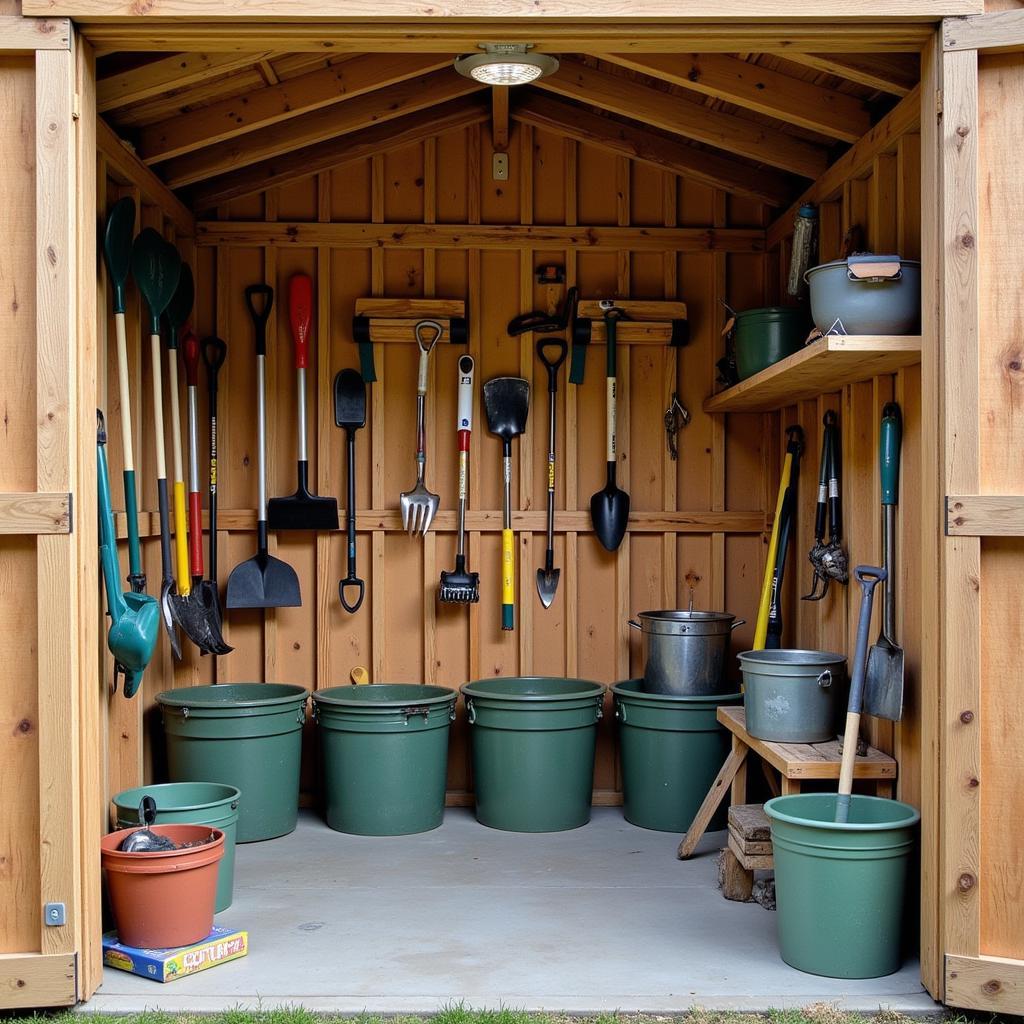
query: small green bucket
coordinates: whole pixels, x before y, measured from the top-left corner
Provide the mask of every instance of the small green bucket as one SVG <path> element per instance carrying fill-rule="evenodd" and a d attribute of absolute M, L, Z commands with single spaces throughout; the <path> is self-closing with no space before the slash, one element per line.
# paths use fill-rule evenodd
<path fill-rule="evenodd" d="M 743 380 L 761 371 L 801 349 L 812 326 L 807 310 L 802 307 L 777 306 L 744 311 L 737 314 L 734 341 L 734 346 L 738 377 Z"/>
<path fill-rule="evenodd" d="M 916 843 L 920 814 L 910 805 L 893 800 L 859 795 L 852 796 L 848 823 L 835 823 L 836 794 L 800 794 L 774 798 L 764 805 L 771 822 L 777 902 L 777 924 L 782 960 L 796 969 L 820 976 L 849 979 L 882 977 L 896 972 L 902 964 L 901 947 L 907 878 Z"/>
<path fill-rule="evenodd" d="M 471 727 L 473 770 L 477 821 L 492 828 L 520 832 L 550 832 L 578 828 L 590 820 L 597 724 L 602 714 L 605 687 L 598 683 L 574 679 L 543 677 L 506 677 L 475 681 L 462 686 Z"/>
<path fill-rule="evenodd" d="M 215 909 L 218 914 L 232 905 L 236 838 L 239 813 L 240 791 L 235 787 L 217 783 L 191 782 L 161 784 L 126 790 L 114 796 L 112 802 L 116 809 L 117 829 L 128 828 L 144 823 L 139 818 L 139 806 L 144 797 L 151 796 L 156 805 L 155 825 L 188 824 L 208 825 L 223 831 L 225 836 L 224 853 L 219 865 Z"/>
<path fill-rule="evenodd" d="M 330 828 L 347 833 L 372 836 L 390 836 L 426 832 L 442 825 L 446 787 L 448 742 L 457 693 L 441 686 L 407 684 L 342 685 L 313 693 L 313 716 L 319 727 L 326 821 Z"/>
<path fill-rule="evenodd" d="M 166 738 L 169 778 L 175 782 L 197 781 L 218 782 L 244 790 L 246 797 L 240 808 L 237 841 L 243 843 L 270 839 L 292 832 L 297 822 L 302 735 L 308 691 L 298 685 L 269 683 L 239 683 L 186 688 L 158 693 Z"/>
<path fill-rule="evenodd" d="M 729 734 L 717 721 L 718 706 L 741 703 L 742 694 L 693 697 L 646 693 L 642 679 L 635 679 L 614 685 L 615 715 L 618 723 L 623 787 L 623 809 L 626 820 L 643 828 L 678 833 L 686 832 L 729 752 Z M 726 799 L 709 826 L 712 830 L 725 828 L 728 803 Z"/>

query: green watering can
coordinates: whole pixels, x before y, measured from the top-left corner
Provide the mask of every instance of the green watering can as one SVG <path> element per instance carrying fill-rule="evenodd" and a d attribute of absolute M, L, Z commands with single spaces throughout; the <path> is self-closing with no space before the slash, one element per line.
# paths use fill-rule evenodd
<path fill-rule="evenodd" d="M 117 675 L 124 674 L 124 697 L 133 697 L 141 685 L 143 674 L 152 657 L 158 636 L 160 616 L 159 605 L 155 598 L 145 593 L 122 592 L 119 581 L 120 571 L 118 560 L 105 445 L 107 440 L 103 415 L 97 409 L 97 480 L 100 542 L 99 553 L 111 624 L 107 639 L 108 648 L 115 659 L 115 689 Z"/>

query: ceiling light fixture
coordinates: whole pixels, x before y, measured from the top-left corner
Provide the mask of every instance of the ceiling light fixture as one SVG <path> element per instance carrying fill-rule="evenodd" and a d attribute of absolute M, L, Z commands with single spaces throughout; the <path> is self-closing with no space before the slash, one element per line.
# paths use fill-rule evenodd
<path fill-rule="evenodd" d="M 465 54 L 456 58 L 454 65 L 458 72 L 483 84 L 493 86 L 516 86 L 530 83 L 555 72 L 559 66 L 558 59 L 548 54 L 530 53 L 533 45 L 518 43 L 481 43 L 482 53 Z"/>

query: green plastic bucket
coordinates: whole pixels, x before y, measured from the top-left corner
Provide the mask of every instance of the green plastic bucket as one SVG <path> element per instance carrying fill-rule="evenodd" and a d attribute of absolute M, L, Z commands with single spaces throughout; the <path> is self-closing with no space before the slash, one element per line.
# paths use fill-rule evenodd
<path fill-rule="evenodd" d="M 734 347 L 738 377 L 742 381 L 801 349 L 811 328 L 811 322 L 807 311 L 802 307 L 776 306 L 745 311 L 737 314 L 734 341 Z"/>
<path fill-rule="evenodd" d="M 236 837 L 239 812 L 240 792 L 236 787 L 217 783 L 190 782 L 153 785 L 126 790 L 113 797 L 118 829 L 129 828 L 142 823 L 139 814 L 139 806 L 144 796 L 152 797 L 156 805 L 155 825 L 186 824 L 208 825 L 223 831 L 225 836 L 224 853 L 218 868 L 215 912 L 220 913 L 232 905 Z"/>
<path fill-rule="evenodd" d="M 901 944 L 907 880 L 916 841 L 919 813 L 910 805 L 890 799 L 853 795 L 847 824 L 835 823 L 836 794 L 802 794 L 778 797 L 764 805 L 771 822 L 777 902 L 777 922 L 781 956 L 788 965 L 814 975 L 848 979 L 881 977 L 896 972 L 901 966 Z"/>
<path fill-rule="evenodd" d="M 717 722 L 717 707 L 742 702 L 742 694 L 693 697 L 646 693 L 642 678 L 615 684 L 613 691 L 620 746 L 624 815 L 627 821 L 644 828 L 676 833 L 686 832 L 729 752 L 730 734 Z M 725 799 L 710 826 L 711 830 L 725 828 L 728 803 Z"/>
<path fill-rule="evenodd" d="M 590 820 L 597 722 L 601 718 L 605 687 L 598 683 L 574 679 L 543 677 L 501 677 L 471 682 L 462 686 L 471 728 L 473 769 L 477 820 L 488 827 L 517 832 L 550 832 L 578 828 Z"/>
<path fill-rule="evenodd" d="M 457 693 L 441 686 L 406 684 L 342 685 L 313 693 L 313 719 L 318 722 L 326 821 L 331 829 L 356 835 L 387 836 L 425 832 L 442 825 L 446 787 L 448 742 Z"/>
<path fill-rule="evenodd" d="M 247 794 L 239 810 L 237 841 L 243 843 L 269 839 L 292 832 L 297 822 L 302 730 L 305 719 L 306 689 L 295 685 L 271 683 L 239 683 L 187 688 L 159 693 L 156 698 L 161 707 L 166 740 L 169 778 L 174 782 L 199 781 L 218 782 L 241 789 Z"/>

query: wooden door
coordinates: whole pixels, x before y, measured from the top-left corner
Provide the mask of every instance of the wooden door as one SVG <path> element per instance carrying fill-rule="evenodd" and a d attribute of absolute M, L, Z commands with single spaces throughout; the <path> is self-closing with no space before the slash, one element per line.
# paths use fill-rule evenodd
<path fill-rule="evenodd" d="M 942 39 L 926 60 L 925 96 L 935 97 L 935 108 L 922 124 L 935 146 L 934 187 L 939 213 L 933 228 L 938 271 L 925 302 L 926 318 L 933 318 L 938 349 L 924 397 L 935 415 L 937 524 L 936 600 L 929 627 L 934 657 L 929 667 L 934 719 L 931 740 L 934 804 L 926 800 L 925 873 L 935 905 L 925 908 L 926 936 L 937 935 L 938 955 L 924 957 L 945 1002 L 956 1006 L 1018 1014 L 1024 1012 L 1024 844 L 1024 464 L 1024 100 L 1024 12 L 1019 10 L 945 21 Z"/>
<path fill-rule="evenodd" d="M 0 3 L 0 201 L 4 222 L 0 256 L 0 404 L 3 410 L 0 468 L 0 721 L 0 779 L 0 1008 L 71 1004 L 97 986 L 99 968 L 99 815 L 96 766 L 99 762 L 96 539 L 95 490 L 95 309 L 95 166 L 93 72 L 88 48 L 77 45 L 67 20 L 31 21 L 4 12 Z"/>

